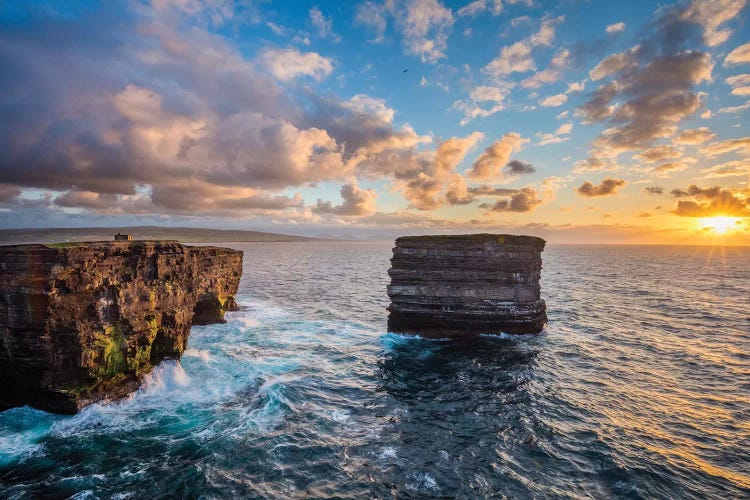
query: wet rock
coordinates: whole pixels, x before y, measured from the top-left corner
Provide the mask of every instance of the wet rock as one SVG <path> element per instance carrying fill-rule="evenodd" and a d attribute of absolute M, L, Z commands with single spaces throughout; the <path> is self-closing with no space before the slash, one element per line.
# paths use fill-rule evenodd
<path fill-rule="evenodd" d="M 520 334 L 541 332 L 547 320 L 545 302 L 540 297 L 541 253 L 546 242 L 538 237 L 494 234 L 460 235 L 410 236 L 398 238 L 393 249 L 392 266 L 389 272 L 391 279 L 388 291 L 391 301 L 389 308 L 388 330 L 392 332 L 417 334 L 428 337 L 461 337 L 485 333 L 505 333 Z"/>
<path fill-rule="evenodd" d="M 142 377 L 164 358 L 179 358 L 186 346 L 194 315 L 201 324 L 224 321 L 224 311 L 237 309 L 235 298 L 242 270 L 242 252 L 219 247 L 188 247 L 174 241 L 126 241 L 47 245 L 0 246 L 0 410 L 25 404 L 51 412 L 72 413 L 96 401 L 116 399 L 136 390 Z"/>

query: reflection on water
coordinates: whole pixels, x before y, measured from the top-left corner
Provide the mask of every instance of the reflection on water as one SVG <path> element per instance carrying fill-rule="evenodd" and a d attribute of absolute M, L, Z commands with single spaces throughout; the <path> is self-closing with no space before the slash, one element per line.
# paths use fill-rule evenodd
<path fill-rule="evenodd" d="M 542 335 L 525 337 L 485 336 L 468 343 L 424 339 L 385 333 L 386 284 L 391 244 L 342 243 L 237 244 L 245 253 L 245 271 L 239 296 L 243 310 L 228 315 L 228 324 L 194 327 L 183 361 L 162 363 L 130 399 L 110 405 L 93 405 L 75 416 L 56 416 L 22 407 L 0 414 L 0 497 L 65 496 L 130 498 L 180 496 L 293 498 L 446 497 L 583 497 L 674 498 L 747 497 L 750 493 L 750 316 L 747 308 L 750 250 L 658 247 L 550 247 L 544 254 L 543 288 L 551 323 Z"/>

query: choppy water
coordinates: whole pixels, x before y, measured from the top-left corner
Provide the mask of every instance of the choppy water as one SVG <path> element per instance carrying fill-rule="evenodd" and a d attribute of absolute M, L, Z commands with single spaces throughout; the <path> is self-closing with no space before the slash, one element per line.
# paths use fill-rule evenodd
<path fill-rule="evenodd" d="M 548 304 L 550 323 L 543 335 L 517 338 L 485 337 L 470 344 L 385 334 L 386 283 L 390 244 L 335 243 L 233 244 L 245 251 L 245 269 L 239 297 L 244 310 L 228 315 L 228 324 L 194 328 L 182 363 L 166 362 L 155 370 L 138 393 L 124 402 L 89 407 L 75 416 L 56 416 L 25 408 L 0 413 L 0 497 L 152 498 L 163 497 L 414 497 L 687 498 L 750 497 L 750 250 L 664 247 L 548 247 L 544 255 L 543 292 Z"/>

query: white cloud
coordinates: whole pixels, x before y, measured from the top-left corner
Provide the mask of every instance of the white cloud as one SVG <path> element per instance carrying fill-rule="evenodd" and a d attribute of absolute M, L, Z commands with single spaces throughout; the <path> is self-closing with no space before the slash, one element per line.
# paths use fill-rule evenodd
<path fill-rule="evenodd" d="M 727 66 L 739 64 L 750 63 L 750 42 L 744 44 L 737 47 L 729 53 L 726 57 L 724 61 L 724 66 Z"/>
<path fill-rule="evenodd" d="M 482 71 L 486 74 L 498 80 L 508 74 L 519 72 L 526 72 L 535 70 L 536 66 L 531 56 L 532 48 L 538 46 L 550 46 L 555 36 L 555 26 L 565 21 L 565 16 L 559 16 L 555 18 L 543 18 L 539 31 L 533 34 L 527 39 L 523 40 L 502 48 L 499 55 L 484 67 Z M 567 59 L 567 51 L 559 51 L 560 55 L 564 54 Z"/>
<path fill-rule="evenodd" d="M 568 49 L 560 49 L 554 56 L 546 69 L 531 76 L 522 81 L 521 86 L 524 88 L 538 88 L 545 84 L 553 83 L 559 80 L 562 72 L 569 63 L 570 53 Z"/>
<path fill-rule="evenodd" d="M 637 46 L 626 51 L 608 56 L 589 72 L 589 76 L 592 81 L 597 81 L 609 76 L 617 73 L 627 68 L 637 66 L 636 55 L 638 48 Z"/>
<path fill-rule="evenodd" d="M 330 38 L 336 42 L 340 41 L 340 37 L 333 32 L 333 20 L 325 17 L 318 7 L 312 7 L 309 11 L 309 15 L 310 21 L 317 31 L 318 36 L 322 38 Z"/>
<path fill-rule="evenodd" d="M 469 100 L 465 101 L 461 100 L 454 102 L 453 108 L 463 112 L 464 116 L 460 123 L 462 126 L 467 124 L 473 119 L 481 117 L 487 117 L 505 109 L 504 101 L 513 86 L 507 85 L 505 86 L 479 86 L 472 89 L 469 96 Z"/>
<path fill-rule="evenodd" d="M 531 46 L 527 43 L 522 41 L 502 48 L 500 54 L 487 65 L 482 71 L 498 79 L 508 74 L 516 72 L 527 72 L 537 69 L 531 56 Z"/>
<path fill-rule="evenodd" d="M 393 13 L 396 17 L 403 39 L 402 41 L 407 54 L 419 56 L 422 62 L 434 63 L 445 56 L 444 51 L 447 46 L 447 40 L 454 22 L 452 12 L 449 8 L 445 8 L 439 0 L 410 0 L 397 8 L 393 6 Z"/>
<path fill-rule="evenodd" d="M 566 94 L 561 93 L 559 94 L 553 95 L 545 98 L 539 101 L 539 104 L 544 107 L 558 107 L 562 105 L 567 102 L 568 98 Z"/>
<path fill-rule="evenodd" d="M 721 44 L 727 41 L 733 33 L 731 29 L 726 28 L 720 29 L 721 25 L 737 16 L 746 4 L 746 0 L 693 0 L 689 6 L 682 13 L 682 19 L 699 25 L 703 28 L 703 37 L 706 44 L 713 47 Z"/>
<path fill-rule="evenodd" d="M 625 30 L 625 23 L 623 22 L 619 22 L 607 26 L 606 28 L 606 32 L 610 34 L 622 32 Z"/>
<path fill-rule="evenodd" d="M 474 0 L 458 10 L 456 14 L 460 17 L 472 17 L 484 12 L 484 11 L 489 10 L 492 15 L 495 16 L 499 15 L 503 9 L 502 0 Z"/>
<path fill-rule="evenodd" d="M 355 14 L 354 22 L 356 24 L 370 27 L 375 32 L 375 37 L 369 41 L 372 43 L 379 43 L 384 41 L 384 36 L 387 25 L 385 8 L 381 5 L 369 0 L 358 5 Z"/>
<path fill-rule="evenodd" d="M 536 135 L 540 140 L 536 144 L 540 146 L 551 144 L 561 143 L 569 140 L 573 127 L 573 123 L 565 123 L 560 125 L 554 133 L 537 133 Z"/>
<path fill-rule="evenodd" d="M 585 88 L 585 84 L 586 80 L 585 79 L 579 82 L 569 82 L 567 87 L 566 94 L 582 92 Z"/>
<path fill-rule="evenodd" d="M 284 82 L 289 81 L 301 76 L 306 76 L 311 77 L 316 80 L 321 80 L 332 72 L 333 68 L 331 60 L 314 52 L 301 53 L 297 48 L 289 48 L 287 49 L 267 49 L 262 52 L 259 57 L 259 61 L 278 79 Z"/>

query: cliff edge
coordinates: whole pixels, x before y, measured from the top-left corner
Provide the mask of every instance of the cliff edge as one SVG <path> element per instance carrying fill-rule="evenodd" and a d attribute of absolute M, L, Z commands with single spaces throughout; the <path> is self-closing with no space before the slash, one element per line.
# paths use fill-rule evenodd
<path fill-rule="evenodd" d="M 547 322 L 545 301 L 540 298 L 541 255 L 546 242 L 538 237 L 497 234 L 470 234 L 462 235 L 410 236 L 398 238 L 393 249 L 392 266 L 389 272 L 391 282 L 387 290 L 392 302 L 389 307 L 388 332 L 411 333 L 429 337 L 461 337 L 485 333 L 539 333 Z"/>
<path fill-rule="evenodd" d="M 242 252 L 226 248 L 185 246 L 175 241 L 125 241 L 43 245 L 0 246 L 0 410 L 27 404 L 50 412 L 73 413 L 93 402 L 125 396 L 137 388 L 142 377 L 164 358 L 179 358 L 186 347 L 191 325 L 224 322 L 224 311 L 236 309 L 235 297 L 242 272 Z"/>

